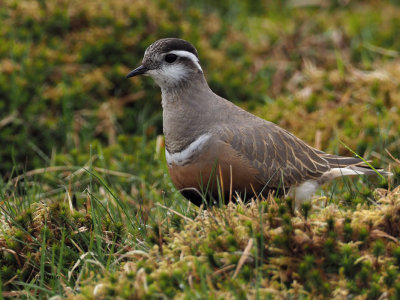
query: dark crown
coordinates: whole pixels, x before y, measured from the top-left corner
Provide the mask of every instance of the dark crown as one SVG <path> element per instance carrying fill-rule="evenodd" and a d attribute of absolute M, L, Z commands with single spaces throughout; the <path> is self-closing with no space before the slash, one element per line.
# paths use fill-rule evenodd
<path fill-rule="evenodd" d="M 190 43 L 182 39 L 174 38 L 165 38 L 159 40 L 155 42 L 151 45 L 148 48 L 146 52 L 155 52 L 166 53 L 175 50 L 180 50 L 187 51 L 194 54 L 197 58 L 199 56 L 198 55 L 197 51 L 194 46 Z"/>

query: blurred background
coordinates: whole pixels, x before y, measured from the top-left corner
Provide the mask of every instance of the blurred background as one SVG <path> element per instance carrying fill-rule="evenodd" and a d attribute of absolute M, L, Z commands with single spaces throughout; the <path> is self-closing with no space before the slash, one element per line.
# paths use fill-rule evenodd
<path fill-rule="evenodd" d="M 91 165 L 132 175 L 118 177 L 123 190 L 133 195 L 142 193 L 141 184 L 151 183 L 151 190 L 160 197 L 163 190 L 173 189 L 167 175 L 161 139 L 155 138 L 162 133 L 161 91 L 150 78 L 125 79 L 125 75 L 140 63 L 145 49 L 155 40 L 165 37 L 180 37 L 196 45 L 207 80 L 214 91 L 259 116 L 276 123 L 317 148 L 340 155 L 354 155 L 342 143 L 374 163 L 399 172 L 392 158 L 400 157 L 400 7 L 397 1 L 349 1 L 343 0 L 255 1 L 129 0 L 97 1 L 59 0 L 55 1 L 33 0 L 3 0 L 0 9 L 0 176 L 3 183 L 12 177 L 38 169 L 69 170 L 69 167 Z M 65 184 L 63 174 L 48 179 L 51 185 Z M 75 182 L 76 190 L 85 182 Z"/>

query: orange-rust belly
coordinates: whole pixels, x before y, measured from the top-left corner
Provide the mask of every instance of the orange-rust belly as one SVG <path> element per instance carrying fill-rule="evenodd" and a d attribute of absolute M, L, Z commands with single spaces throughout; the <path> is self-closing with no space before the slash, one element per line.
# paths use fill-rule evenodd
<path fill-rule="evenodd" d="M 170 175 L 173 182 L 177 189 L 185 195 L 184 191 L 190 191 L 205 196 L 210 195 L 216 199 L 220 194 L 224 195 L 226 201 L 231 196 L 235 196 L 236 192 L 242 195 L 246 195 L 250 196 L 260 192 L 263 186 L 256 180 L 256 170 L 247 166 L 245 167 L 241 164 L 239 160 L 234 162 L 227 162 L 222 159 L 220 163 L 208 163 L 204 161 L 199 161 L 195 163 L 181 166 L 172 164 L 168 166 Z"/>

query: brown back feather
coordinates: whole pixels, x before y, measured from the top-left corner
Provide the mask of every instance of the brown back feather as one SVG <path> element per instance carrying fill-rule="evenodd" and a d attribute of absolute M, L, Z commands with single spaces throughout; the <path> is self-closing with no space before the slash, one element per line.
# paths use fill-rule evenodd
<path fill-rule="evenodd" d="M 221 128 L 221 132 L 222 140 L 231 146 L 238 155 L 243 157 L 248 160 L 250 164 L 259 171 L 258 177 L 264 184 L 268 183 L 268 187 L 278 187 L 295 185 L 310 179 L 318 179 L 322 174 L 330 169 L 330 164 L 323 158 L 312 148 L 293 135 L 272 123 L 260 119 L 251 126 L 233 126 Z"/>

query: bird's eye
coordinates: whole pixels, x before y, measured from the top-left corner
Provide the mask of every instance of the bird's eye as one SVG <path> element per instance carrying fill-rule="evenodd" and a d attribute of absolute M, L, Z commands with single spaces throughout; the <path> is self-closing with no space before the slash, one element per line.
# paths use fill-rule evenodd
<path fill-rule="evenodd" d="M 177 55 L 173 54 L 167 54 L 165 57 L 165 61 L 168 63 L 172 63 L 177 59 Z"/>

